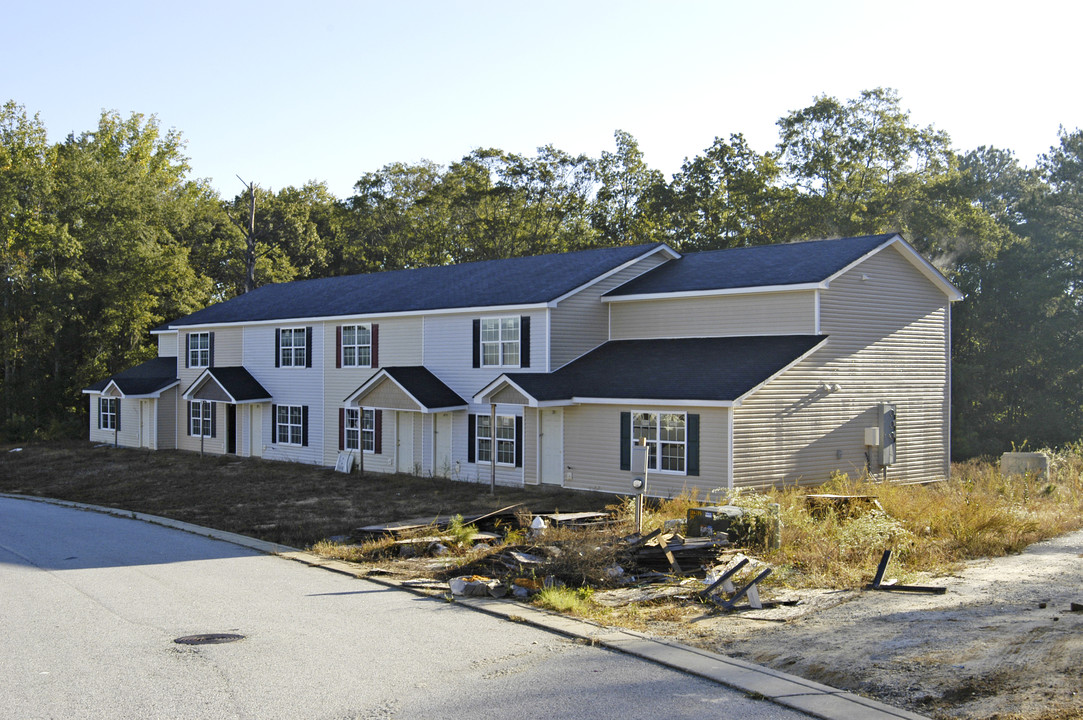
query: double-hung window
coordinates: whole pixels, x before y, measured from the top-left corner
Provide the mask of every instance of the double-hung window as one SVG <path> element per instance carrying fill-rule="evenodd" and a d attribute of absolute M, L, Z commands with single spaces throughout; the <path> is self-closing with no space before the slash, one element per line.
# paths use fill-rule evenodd
<path fill-rule="evenodd" d="M 664 413 L 638 412 L 632 414 L 632 445 L 638 445 L 643 438 L 649 450 L 648 469 L 656 471 L 685 473 L 686 469 L 687 446 L 686 427 L 686 415 L 682 413 Z"/>
<path fill-rule="evenodd" d="M 516 462 L 516 416 L 498 415 L 496 419 L 496 461 L 498 465 L 507 465 L 514 466 Z M 493 436 L 490 415 L 478 415 L 476 421 L 476 455 L 478 463 L 492 463 Z"/>
<path fill-rule="evenodd" d="M 341 327 L 341 367 L 372 367 L 372 336 L 371 325 L 361 325 L 345 326 Z"/>
<path fill-rule="evenodd" d="M 375 452 L 375 411 L 371 409 L 345 408 L 344 442 L 346 450 L 362 450 L 366 452 Z"/>
<path fill-rule="evenodd" d="M 481 359 L 482 366 L 507 366 L 516 367 L 520 365 L 520 317 L 502 317 L 500 318 L 482 318 L 480 327 Z"/>
<path fill-rule="evenodd" d="M 189 403 L 189 413 L 190 421 L 189 434 L 194 437 L 213 437 L 213 416 L 215 408 L 213 402 L 196 400 Z"/>
<path fill-rule="evenodd" d="M 211 334 L 208 332 L 196 332 L 188 334 L 188 367 L 195 368 L 209 367 L 211 363 Z"/>
<path fill-rule="evenodd" d="M 303 407 L 299 405 L 278 405 L 276 409 L 276 423 L 277 433 L 276 442 L 280 444 L 297 445 L 303 445 L 304 434 L 303 430 L 304 416 Z"/>
<path fill-rule="evenodd" d="M 99 427 L 104 430 L 118 430 L 119 399 L 110 397 L 101 397 L 99 400 Z"/>
<path fill-rule="evenodd" d="M 283 328 L 279 330 L 279 363 L 281 367 L 306 367 L 307 329 L 301 328 Z"/>

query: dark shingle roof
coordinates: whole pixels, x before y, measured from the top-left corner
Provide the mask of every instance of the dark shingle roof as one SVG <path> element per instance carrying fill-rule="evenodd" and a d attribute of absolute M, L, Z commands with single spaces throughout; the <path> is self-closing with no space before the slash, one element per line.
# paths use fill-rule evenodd
<path fill-rule="evenodd" d="M 607 293 L 611 297 L 629 295 L 791 285 L 821 282 L 893 238 L 897 234 L 883 234 L 839 239 L 747 247 L 691 253 L 669 262 Z"/>
<path fill-rule="evenodd" d="M 435 309 L 530 304 L 550 301 L 625 263 L 660 247 L 660 243 L 647 245 L 615 247 L 567 253 L 515 258 L 369 274 L 306 280 L 260 287 L 251 292 L 211 306 L 157 328 L 203 324 L 247 322 L 278 319 L 421 311 Z"/>
<path fill-rule="evenodd" d="M 731 401 L 737 399 L 799 358 L 824 340 L 826 336 L 791 335 L 780 336 L 699 338 L 611 341 L 550 374 L 508 373 L 507 377 L 539 401 L 566 400 L 576 397 L 624 399 Z"/>
<path fill-rule="evenodd" d="M 270 401 L 272 396 L 250 373 L 246 368 L 238 366 L 227 366 L 210 368 L 205 372 L 213 377 L 230 396 L 237 402 L 266 400 Z"/>
<path fill-rule="evenodd" d="M 424 366 L 400 366 L 383 368 L 384 372 L 397 382 L 426 408 L 431 409 L 467 406 L 467 402 Z"/>
<path fill-rule="evenodd" d="M 110 381 L 114 381 L 124 395 L 144 395 L 151 394 L 165 388 L 178 381 L 177 374 L 177 357 L 157 357 L 141 364 L 108 377 L 89 386 L 86 390 L 96 392 L 100 392 L 106 388 Z"/>

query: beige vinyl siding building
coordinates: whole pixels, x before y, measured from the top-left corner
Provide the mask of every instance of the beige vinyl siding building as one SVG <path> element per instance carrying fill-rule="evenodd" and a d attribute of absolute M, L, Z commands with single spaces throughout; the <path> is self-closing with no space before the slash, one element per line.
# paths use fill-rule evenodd
<path fill-rule="evenodd" d="M 816 307 L 815 290 L 796 291 L 750 292 L 731 293 L 692 297 L 666 297 L 609 303 L 612 340 L 633 339 L 747 335 L 816 334 Z"/>

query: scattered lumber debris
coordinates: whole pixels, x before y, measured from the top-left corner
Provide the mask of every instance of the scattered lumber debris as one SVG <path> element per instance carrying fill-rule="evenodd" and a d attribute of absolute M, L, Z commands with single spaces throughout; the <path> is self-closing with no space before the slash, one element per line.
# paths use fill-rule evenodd
<path fill-rule="evenodd" d="M 1070 612 L 1083 612 L 1083 603 L 1070 602 Z"/>
<path fill-rule="evenodd" d="M 550 526 L 564 527 L 574 529 L 603 529 L 612 525 L 614 521 L 612 514 L 604 512 L 590 512 L 558 513 L 557 512 L 536 514 L 536 517 L 540 517 L 546 520 Z"/>
<path fill-rule="evenodd" d="M 629 564 L 639 571 L 670 572 L 679 575 L 693 575 L 701 577 L 706 574 L 706 567 L 716 564 L 719 556 L 729 545 L 728 539 L 719 538 L 684 538 L 677 534 L 665 534 L 657 531 L 641 538 L 632 539 L 626 549 L 630 557 Z"/>
<path fill-rule="evenodd" d="M 885 550 L 872 583 L 866 586 L 868 590 L 914 592 L 936 594 L 944 594 L 947 588 L 935 586 L 904 585 L 898 583 L 894 580 L 883 580 L 892 553 L 891 549 Z"/>

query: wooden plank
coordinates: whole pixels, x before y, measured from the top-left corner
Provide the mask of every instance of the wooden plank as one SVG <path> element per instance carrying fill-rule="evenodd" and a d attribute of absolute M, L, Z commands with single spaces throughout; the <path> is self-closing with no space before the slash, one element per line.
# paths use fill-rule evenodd
<path fill-rule="evenodd" d="M 752 587 L 756 585 L 765 578 L 772 572 L 772 568 L 767 568 L 742 588 L 728 601 L 722 603 L 722 607 L 728 610 L 732 610 L 734 606 Z"/>
<path fill-rule="evenodd" d="M 716 588 L 722 585 L 745 566 L 749 563 L 749 558 L 743 558 L 740 562 L 732 568 L 728 570 L 717 580 L 707 588 L 699 592 L 699 597 L 705 598 L 713 594 Z"/>
<path fill-rule="evenodd" d="M 657 537 L 657 543 L 664 553 L 666 558 L 675 574 L 684 574 L 681 568 L 673 554 L 669 549 L 666 543 L 664 534 Z"/>

